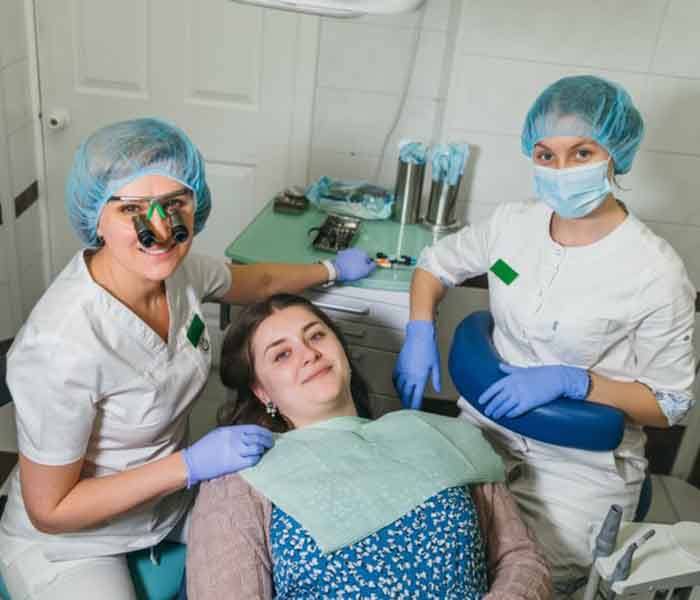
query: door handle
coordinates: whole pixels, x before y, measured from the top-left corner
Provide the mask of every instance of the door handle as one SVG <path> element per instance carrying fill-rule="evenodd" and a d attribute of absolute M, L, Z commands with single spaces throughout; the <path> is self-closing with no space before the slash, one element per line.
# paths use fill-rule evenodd
<path fill-rule="evenodd" d="M 362 328 L 354 328 L 344 325 L 339 328 L 346 337 L 359 338 L 364 338 L 366 334 L 366 329 Z"/>
<path fill-rule="evenodd" d="M 313 304 L 318 307 L 327 310 L 331 310 L 344 313 L 363 316 L 364 315 L 368 315 L 370 311 L 370 307 L 358 308 L 348 307 L 346 306 L 323 302 L 313 301 Z"/>
<path fill-rule="evenodd" d="M 70 116 L 67 110 L 58 108 L 49 112 L 46 119 L 48 130 L 57 131 L 66 128 L 70 123 Z"/>

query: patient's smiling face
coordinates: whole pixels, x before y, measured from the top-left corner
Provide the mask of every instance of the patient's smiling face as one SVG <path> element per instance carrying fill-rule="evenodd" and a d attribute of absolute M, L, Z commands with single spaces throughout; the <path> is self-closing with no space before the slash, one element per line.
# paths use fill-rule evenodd
<path fill-rule="evenodd" d="M 251 340 L 251 350 L 255 379 L 252 389 L 256 396 L 265 403 L 272 401 L 281 413 L 297 428 L 337 416 L 357 415 L 350 391 L 350 369 L 348 359 L 338 338 L 320 319 L 305 307 L 297 305 L 276 311 L 259 325 Z"/>

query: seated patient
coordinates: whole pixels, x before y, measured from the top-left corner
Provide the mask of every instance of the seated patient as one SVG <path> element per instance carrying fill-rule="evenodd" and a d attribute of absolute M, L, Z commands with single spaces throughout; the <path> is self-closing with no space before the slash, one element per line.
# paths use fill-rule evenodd
<path fill-rule="evenodd" d="M 351 366 L 343 339 L 328 317 L 302 297 L 279 295 L 245 309 L 223 343 L 221 370 L 223 384 L 237 391 L 237 400 L 220 411 L 221 424 L 260 424 L 276 432 L 276 443 L 256 467 L 202 484 L 193 511 L 188 543 L 187 582 L 189 600 L 228 598 L 244 599 L 376 598 L 548 598 L 552 595 L 549 569 L 503 483 L 503 464 L 474 427 L 463 420 L 414 411 L 397 411 L 374 421 L 368 420 L 367 387 Z"/>

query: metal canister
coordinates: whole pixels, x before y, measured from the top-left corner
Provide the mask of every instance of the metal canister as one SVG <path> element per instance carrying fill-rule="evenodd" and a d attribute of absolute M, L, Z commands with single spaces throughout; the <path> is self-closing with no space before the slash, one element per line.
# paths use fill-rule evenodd
<path fill-rule="evenodd" d="M 399 160 L 395 189 L 395 199 L 392 214 L 392 219 L 402 224 L 413 224 L 418 222 L 420 216 L 422 192 L 425 170 L 425 163 L 419 164 Z"/>
<path fill-rule="evenodd" d="M 444 181 L 432 181 L 430 192 L 428 205 L 423 223 L 427 227 L 435 231 L 448 231 L 459 227 L 460 223 L 456 215 L 456 209 L 460 183 L 461 183 L 461 175 L 453 186 Z"/>

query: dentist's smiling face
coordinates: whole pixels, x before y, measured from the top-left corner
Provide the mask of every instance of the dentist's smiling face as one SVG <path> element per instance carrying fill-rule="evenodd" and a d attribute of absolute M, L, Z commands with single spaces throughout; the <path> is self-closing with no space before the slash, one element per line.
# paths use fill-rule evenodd
<path fill-rule="evenodd" d="M 252 389 L 258 398 L 265 403 L 272 401 L 281 413 L 297 428 L 338 416 L 355 416 L 356 412 L 350 391 L 350 366 L 342 345 L 333 332 L 309 310 L 302 306 L 292 306 L 275 312 L 261 323 L 253 335 L 250 346 L 255 379 Z"/>
<path fill-rule="evenodd" d="M 164 280 L 174 272 L 191 247 L 194 222 L 194 200 L 190 191 L 177 181 L 161 175 L 146 175 L 124 186 L 114 196 L 121 199 L 108 201 L 105 205 L 98 224 L 98 235 L 104 239 L 104 246 L 98 251 L 110 262 L 114 262 L 116 266 L 140 278 L 155 282 Z M 177 209 L 191 235 L 184 243 L 175 244 L 167 218 L 163 219 L 158 209 L 153 212 L 149 225 L 157 240 L 148 248 L 143 247 L 138 240 L 132 219 L 133 215 L 142 213 L 144 204 L 148 205 L 148 197 L 167 197 L 167 208 Z"/>

